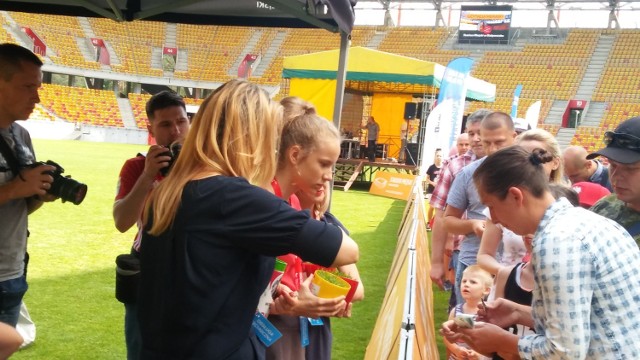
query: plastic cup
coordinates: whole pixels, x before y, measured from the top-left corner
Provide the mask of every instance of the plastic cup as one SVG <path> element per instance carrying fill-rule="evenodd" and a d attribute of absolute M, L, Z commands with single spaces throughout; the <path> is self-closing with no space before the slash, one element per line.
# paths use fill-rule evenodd
<path fill-rule="evenodd" d="M 334 298 L 347 295 L 351 287 L 348 282 L 336 275 L 323 270 L 316 270 L 310 287 L 313 294 L 321 298 Z"/>

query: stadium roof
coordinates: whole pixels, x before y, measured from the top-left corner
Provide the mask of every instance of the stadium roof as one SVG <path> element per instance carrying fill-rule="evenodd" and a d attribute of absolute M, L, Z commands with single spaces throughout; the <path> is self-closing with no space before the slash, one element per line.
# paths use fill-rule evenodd
<path fill-rule="evenodd" d="M 527 0 L 443 0 L 400 0 L 386 1 L 382 0 L 374 1 L 361 1 L 363 2 L 378 2 L 383 4 L 388 3 L 463 3 L 473 5 L 513 5 L 525 3 L 550 4 L 569 4 L 592 3 L 601 3 L 603 6 L 608 7 L 612 4 L 616 3 L 624 4 L 629 3 L 640 2 L 637 0 L 628 0 L 624 1 L 612 0 L 608 1 L 598 0 Z"/>
<path fill-rule="evenodd" d="M 0 10 L 74 16 L 104 17 L 119 21 L 147 20 L 182 23 L 267 27 L 319 27 L 334 32 L 341 30 L 347 33 L 351 32 L 355 18 L 354 9 L 357 0 L 191 0 L 22 0 L 1 0 Z"/>

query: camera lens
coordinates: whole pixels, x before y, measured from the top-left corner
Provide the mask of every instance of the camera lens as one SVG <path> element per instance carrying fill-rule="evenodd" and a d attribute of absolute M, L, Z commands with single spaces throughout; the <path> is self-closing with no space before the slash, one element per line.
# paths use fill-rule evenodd
<path fill-rule="evenodd" d="M 65 201 L 69 201 L 78 206 L 84 199 L 86 195 L 88 188 L 86 184 L 79 183 L 79 182 L 73 179 L 60 176 L 54 178 L 54 182 L 53 182 L 49 191 L 51 194 L 59 197 Z"/>

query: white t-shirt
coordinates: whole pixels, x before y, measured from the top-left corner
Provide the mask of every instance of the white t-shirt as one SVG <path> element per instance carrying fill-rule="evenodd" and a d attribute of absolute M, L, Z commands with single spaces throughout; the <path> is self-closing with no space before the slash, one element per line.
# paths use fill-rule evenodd
<path fill-rule="evenodd" d="M 501 264 L 507 266 L 514 265 L 521 262 L 525 256 L 527 251 L 524 242 L 523 237 L 515 233 L 499 224 L 495 224 L 502 230 L 502 237 L 501 241 L 502 245 L 502 253 L 496 253 L 496 260 Z M 491 221 L 489 209 L 485 209 L 483 212 L 487 219 Z"/>

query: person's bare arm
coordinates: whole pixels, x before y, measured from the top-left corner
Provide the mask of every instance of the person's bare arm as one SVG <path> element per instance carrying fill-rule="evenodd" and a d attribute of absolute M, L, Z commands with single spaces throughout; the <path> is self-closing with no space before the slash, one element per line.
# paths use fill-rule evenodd
<path fill-rule="evenodd" d="M 352 300 L 353 302 L 360 301 L 364 299 L 364 286 L 360 277 L 359 272 L 355 264 L 348 264 L 350 265 L 339 266 L 338 270 L 348 275 L 352 279 L 358 282 L 358 286 L 353 296 Z"/>
<path fill-rule="evenodd" d="M 502 237 L 502 229 L 493 223 L 491 220 L 487 219 L 485 223 L 485 229 L 483 234 L 481 240 L 477 256 L 477 263 L 484 269 L 494 275 L 496 275 L 502 266 L 495 257 Z"/>
<path fill-rule="evenodd" d="M 0 359 L 8 359 L 14 352 L 18 350 L 20 346 L 23 342 L 23 339 L 17 331 L 12 327 L 4 323 L 0 323 Z"/>
<path fill-rule="evenodd" d="M 443 284 L 443 280 L 445 272 L 444 266 L 444 255 L 447 237 L 447 233 L 443 225 L 443 210 L 435 208 L 433 227 L 431 235 L 431 267 L 430 274 L 431 280 L 437 284 L 442 289 L 444 288 Z"/>
<path fill-rule="evenodd" d="M 534 329 L 534 324 L 531 312 L 531 307 L 529 306 L 518 304 L 512 301 L 501 298 L 496 298 L 493 302 L 489 302 L 478 307 L 478 320 L 497 325 L 502 328 L 505 328 L 514 324 L 520 324 Z"/>
<path fill-rule="evenodd" d="M 494 281 L 495 287 L 495 298 L 504 298 L 505 287 L 508 279 L 509 275 L 514 267 L 513 265 L 508 267 L 502 267 L 497 273 Z"/>
<path fill-rule="evenodd" d="M 518 348 L 518 343 L 519 337 L 493 324 L 479 322 L 472 328 L 459 328 L 458 331 L 462 334 L 462 338 L 472 349 L 481 354 L 489 356 L 496 352 L 501 358 L 511 360 L 520 359 Z"/>
<path fill-rule="evenodd" d="M 155 145 L 150 148 L 145 161 L 145 169 L 136 182 L 129 193 L 123 198 L 114 202 L 113 211 L 113 215 L 116 228 L 121 232 L 126 232 L 137 222 L 142 213 L 147 195 L 152 188 L 155 177 L 160 169 L 167 166 L 170 157 L 161 154 L 167 151 L 167 148 Z"/>
<path fill-rule="evenodd" d="M 464 235 L 474 233 L 481 238 L 484 231 L 485 222 L 484 220 L 462 219 L 465 210 L 448 205 L 445 211 L 444 218 L 444 227 L 446 232 L 459 235 Z"/>
<path fill-rule="evenodd" d="M 50 187 L 53 180 L 52 176 L 46 173 L 55 169 L 52 165 L 41 165 L 36 167 L 22 170 L 18 176 L 17 176 L 9 182 L 0 186 L 0 205 L 8 202 L 12 200 L 29 198 L 35 195 L 40 196 L 45 196 L 47 191 Z"/>
<path fill-rule="evenodd" d="M 466 350 L 466 349 L 456 344 L 456 342 L 447 338 L 447 337 L 443 336 L 443 341 L 445 345 L 449 352 L 456 355 L 456 356 L 465 354 Z M 443 324 L 444 327 L 444 325 L 449 323 L 453 323 L 453 319 L 455 318 L 455 309 L 452 309 L 449 314 L 448 321 Z"/>
<path fill-rule="evenodd" d="M 345 265 L 354 264 L 359 260 L 359 249 L 357 243 L 348 235 L 342 230 L 342 240 L 340 248 L 333 263 L 330 267 L 337 267 Z"/>
<path fill-rule="evenodd" d="M 46 192 L 51 188 L 53 177 L 46 173 L 56 169 L 50 165 L 41 165 L 33 168 L 24 169 L 10 182 L 0 186 L 0 205 L 9 201 L 21 198 L 27 200 L 27 211 L 29 215 L 34 212 L 42 206 L 44 202 L 50 202 L 59 198 Z"/>

